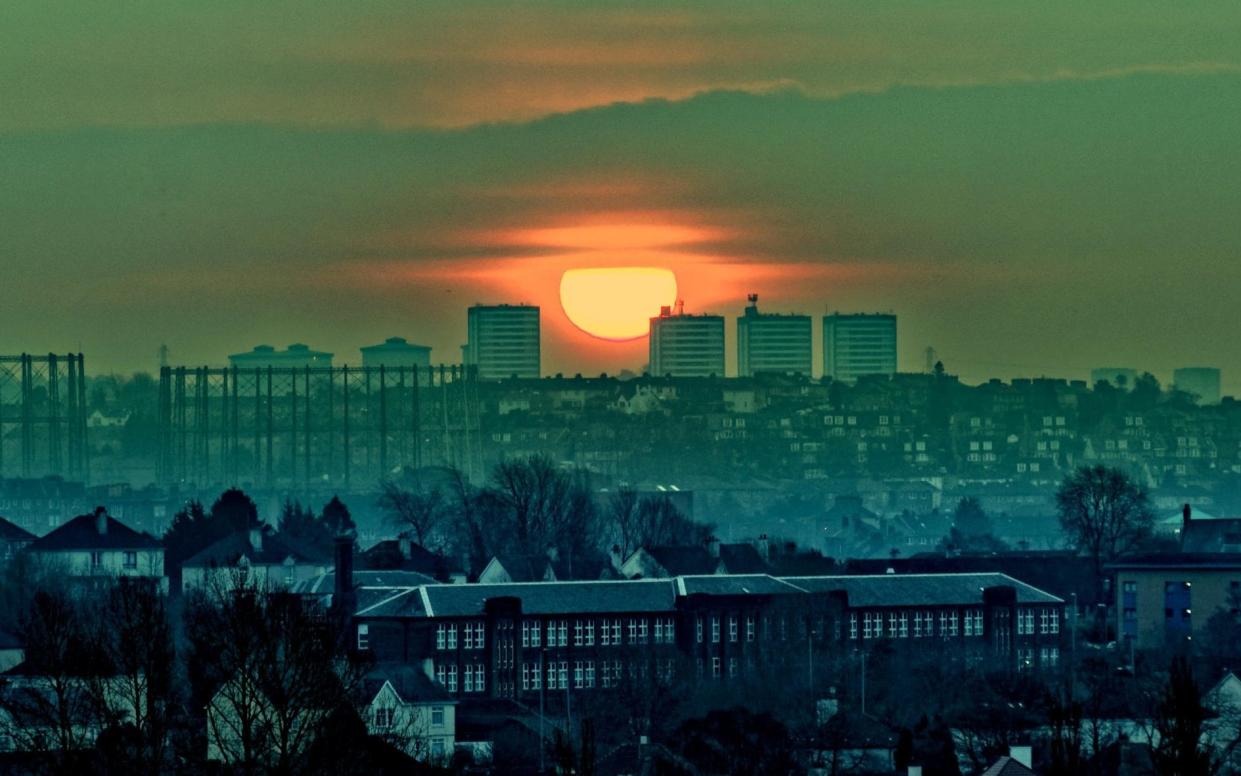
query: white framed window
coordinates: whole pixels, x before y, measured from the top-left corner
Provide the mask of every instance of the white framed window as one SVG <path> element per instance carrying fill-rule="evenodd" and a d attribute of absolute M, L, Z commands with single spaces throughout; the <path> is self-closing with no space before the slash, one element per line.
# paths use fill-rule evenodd
<path fill-rule="evenodd" d="M 949 635 L 948 624 L 948 611 L 940 611 L 939 614 L 938 633 L 941 637 L 945 637 Z"/>
<path fill-rule="evenodd" d="M 580 660 L 575 660 L 573 668 L 573 685 L 575 689 L 582 689 L 584 685 L 584 663 Z"/>
<path fill-rule="evenodd" d="M 445 708 L 442 706 L 433 706 L 431 710 L 431 721 L 432 727 L 443 727 L 445 723 Z"/>
<path fill-rule="evenodd" d="M 959 614 L 956 610 L 949 612 L 948 623 L 948 635 L 951 637 L 955 637 L 959 635 Z"/>
<path fill-rule="evenodd" d="M 585 646 L 593 646 L 595 642 L 595 624 L 593 620 L 588 620 L 585 624 Z"/>
<path fill-rule="evenodd" d="M 374 709 L 374 728 L 381 730 L 389 730 L 393 725 L 395 714 L 395 709 L 387 706 L 382 706 Z"/>
<path fill-rule="evenodd" d="M 638 621 L 638 644 L 644 644 L 648 643 L 649 639 L 648 623 L 645 618 L 640 618 Z"/>
<path fill-rule="evenodd" d="M 898 615 L 895 611 L 888 614 L 888 629 L 887 634 L 889 638 L 895 638 L 898 634 Z"/>
<path fill-rule="evenodd" d="M 595 663 L 592 659 L 585 661 L 585 688 L 590 689 L 595 687 Z"/>
<path fill-rule="evenodd" d="M 126 569 L 137 569 L 137 551 L 123 551 L 123 567 Z"/>
<path fill-rule="evenodd" d="M 468 622 L 464 624 L 464 631 L 463 648 L 466 650 L 472 650 L 474 647 L 474 631 L 471 623 Z"/>
<path fill-rule="evenodd" d="M 600 620 L 600 642 L 601 646 L 611 646 L 611 630 L 607 619 Z"/>
<path fill-rule="evenodd" d="M 703 617 L 699 616 L 695 620 L 696 638 L 696 642 L 701 644 L 704 640 L 704 626 Z"/>
<path fill-rule="evenodd" d="M 568 689 L 568 662 L 563 660 L 558 663 L 558 677 L 561 690 L 562 689 Z"/>
<path fill-rule="evenodd" d="M 909 634 L 909 621 L 908 612 L 902 610 L 899 614 L 899 627 L 898 634 L 900 638 L 908 638 Z"/>
<path fill-rule="evenodd" d="M 712 677 L 718 679 L 721 675 L 721 657 L 712 657 Z"/>
<path fill-rule="evenodd" d="M 616 618 L 612 620 L 612 645 L 621 645 L 621 618 Z"/>
<path fill-rule="evenodd" d="M 574 646 L 584 646 L 584 623 L 579 619 L 574 621 L 574 636 L 573 640 Z"/>
<path fill-rule="evenodd" d="M 357 651 L 364 651 L 369 649 L 369 624 L 363 623 L 357 625 Z"/>
<path fill-rule="evenodd" d="M 568 620 L 560 620 L 558 624 L 558 645 L 563 647 L 568 645 Z"/>
<path fill-rule="evenodd" d="M 849 612 L 849 638 L 852 640 L 857 640 L 858 636 L 858 617 L 856 612 Z"/>
<path fill-rule="evenodd" d="M 721 634 L 720 625 L 720 619 L 718 615 L 712 616 L 711 623 L 712 639 L 711 637 L 712 643 L 719 643 Z"/>
<path fill-rule="evenodd" d="M 637 643 L 637 630 L 638 624 L 636 618 L 629 618 L 627 623 L 628 639 L 628 644 L 633 644 Z"/>
<path fill-rule="evenodd" d="M 468 664 L 464 667 L 463 690 L 466 693 L 470 693 L 474 692 L 474 668 L 472 664 Z"/>
<path fill-rule="evenodd" d="M 753 615 L 746 615 L 746 642 L 754 642 L 756 637 L 755 620 Z"/>
<path fill-rule="evenodd" d="M 736 615 L 729 615 L 728 619 L 729 635 L 729 643 L 735 643 L 738 639 L 738 619 Z"/>

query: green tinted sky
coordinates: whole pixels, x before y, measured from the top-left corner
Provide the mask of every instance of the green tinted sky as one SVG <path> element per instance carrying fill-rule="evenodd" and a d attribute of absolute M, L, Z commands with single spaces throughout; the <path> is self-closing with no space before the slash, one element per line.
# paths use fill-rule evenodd
<path fill-rule="evenodd" d="M 1232 331 L 1241 257 L 1241 7 L 1236 4 L 912 2 L 702 4 L 225 2 L 18 3 L 0 6 L 0 253 L 7 292 L 0 301 L 0 351 L 83 348 L 96 368 L 148 368 L 161 341 L 182 361 L 212 363 L 259 342 L 305 341 L 356 361 L 356 348 L 396 333 L 435 346 L 437 359 L 455 359 L 469 302 L 523 299 L 544 303 L 549 368 L 594 371 L 641 364 L 643 344 L 599 344 L 570 329 L 555 303 L 555 280 L 567 266 L 655 263 L 676 270 L 689 308 L 739 312 L 746 290 L 757 290 L 771 309 L 893 309 L 901 316 L 902 367 L 915 369 L 927 344 L 966 377 L 1044 373 L 1083 377 L 1091 365 L 1130 365 L 1163 373 L 1187 363 L 1219 365 L 1235 391 L 1241 347 Z M 629 225 L 651 228 L 651 238 L 609 243 Z M 548 238 L 564 228 L 585 230 L 585 243 Z"/>

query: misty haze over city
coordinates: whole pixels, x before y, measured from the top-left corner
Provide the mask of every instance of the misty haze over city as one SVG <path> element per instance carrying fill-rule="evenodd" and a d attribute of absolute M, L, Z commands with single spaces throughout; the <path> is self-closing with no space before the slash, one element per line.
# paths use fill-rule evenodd
<path fill-rule="evenodd" d="M 862 774 L 896 776 L 1200 776 L 1241 773 L 1241 458 L 1241 341 L 1231 335 L 1240 268 L 1241 7 L 1049 2 L 1035 7 L 817 2 L 288 3 L 93 7 L 20 1 L 0 13 L 0 774 Z"/>

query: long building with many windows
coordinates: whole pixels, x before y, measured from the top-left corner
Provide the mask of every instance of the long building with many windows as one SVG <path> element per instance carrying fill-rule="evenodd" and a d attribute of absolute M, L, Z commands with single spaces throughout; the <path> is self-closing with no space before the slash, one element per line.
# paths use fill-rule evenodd
<path fill-rule="evenodd" d="M 406 588 L 359 589 L 357 609 L 352 619 L 357 650 L 371 652 L 378 661 L 420 664 L 454 697 L 532 700 L 543 690 L 604 691 L 641 677 L 730 682 L 760 671 L 785 670 L 787 661 L 807 653 L 847 653 L 887 641 L 948 645 L 971 658 L 997 660 L 1014 668 L 1053 668 L 1059 663 L 1064 601 L 1001 573 L 912 575 L 777 577 L 762 574 L 690 576 L 653 580 L 515 583 L 492 585 L 422 585 Z"/>

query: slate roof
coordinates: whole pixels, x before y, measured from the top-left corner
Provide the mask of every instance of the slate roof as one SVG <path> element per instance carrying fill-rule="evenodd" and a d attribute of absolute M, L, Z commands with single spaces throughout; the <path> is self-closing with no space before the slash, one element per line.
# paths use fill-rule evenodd
<path fill-rule="evenodd" d="M 728 574 L 759 574 L 767 572 L 770 568 L 753 545 L 746 543 L 720 544 L 720 560 Z"/>
<path fill-rule="evenodd" d="M 533 554 L 535 555 L 512 555 L 494 556 L 487 565 L 498 563 L 514 582 L 533 582 L 545 580 L 550 566 L 552 575 L 558 576 L 553 562 L 545 555 Z"/>
<path fill-rule="evenodd" d="M 98 533 L 95 514 L 86 514 L 76 517 L 31 543 L 30 550 L 38 552 L 48 552 L 78 550 L 133 550 L 162 549 L 161 543 L 146 533 L 133 530 L 110 516 L 106 517 L 106 533 Z"/>
<path fill-rule="evenodd" d="M 643 549 L 671 576 L 686 574 L 713 574 L 719 565 L 721 560 L 713 556 L 704 546 L 651 546 Z"/>
<path fill-rule="evenodd" d="M 964 574 L 900 574 L 800 577 L 783 577 L 784 581 L 810 592 L 830 592 L 840 590 L 846 593 L 849 607 L 967 605 L 981 602 L 984 588 L 999 586 L 1011 586 L 1016 589 L 1017 603 L 1034 604 L 1063 603 L 1063 600 L 1006 575 L 998 573 L 968 573 Z"/>
<path fill-rule="evenodd" d="M 1184 553 L 1211 553 L 1236 552 L 1241 549 L 1241 518 L 1194 519 L 1190 520 L 1181 533 L 1181 548 Z"/>
<path fill-rule="evenodd" d="M 980 776 L 1035 776 L 1035 772 L 1009 756 L 1005 756 L 1000 758 L 983 772 Z"/>
<path fill-rule="evenodd" d="M 2 517 L 0 517 L 0 541 L 19 543 L 22 542 L 31 542 L 36 539 L 35 535 L 31 533 Z"/>
<path fill-rule="evenodd" d="M 299 564 L 329 563 L 331 559 L 320 551 L 303 545 L 281 534 L 263 534 L 260 548 L 255 548 L 251 541 L 250 530 L 236 532 L 219 540 L 193 555 L 183 563 L 182 567 L 233 567 L 244 556 L 251 565 L 280 565 L 290 556 Z"/>
<path fill-rule="evenodd" d="M 631 581 L 587 581 L 449 585 L 427 585 L 407 591 L 397 593 L 363 608 L 360 601 L 358 616 L 379 617 L 423 616 L 444 617 L 466 617 L 483 615 L 486 600 L 498 597 L 516 597 L 521 599 L 523 613 L 552 615 L 586 613 L 605 613 L 671 611 L 675 602 L 674 580 L 635 580 Z"/>
<path fill-rule="evenodd" d="M 761 595 L 784 594 L 801 594 L 805 592 L 801 587 L 765 574 L 751 575 L 718 575 L 684 576 L 676 578 L 678 595 L 708 594 L 713 595 Z"/>
<path fill-rule="evenodd" d="M 395 570 L 354 570 L 353 577 L 355 590 L 367 589 L 390 590 L 404 589 L 426 584 L 434 584 L 438 581 L 419 572 Z M 335 590 L 335 571 L 333 570 L 299 581 L 295 584 L 293 592 L 306 595 L 321 595 L 332 594 Z"/>
<path fill-rule="evenodd" d="M 421 669 L 405 663 L 385 662 L 376 665 L 363 679 L 367 697 L 373 700 L 385 683 L 390 682 L 399 697 L 406 702 L 437 702 L 447 704 L 455 704 L 456 700 L 440 685 L 428 677 Z"/>
<path fill-rule="evenodd" d="M 464 571 L 460 563 L 449 557 L 436 554 L 413 542 L 409 543 L 409 558 L 405 557 L 401 550 L 401 541 L 397 539 L 379 541 L 359 556 L 358 567 L 372 570 L 396 570 L 417 572 L 435 578 L 444 578 L 453 573 Z"/>

